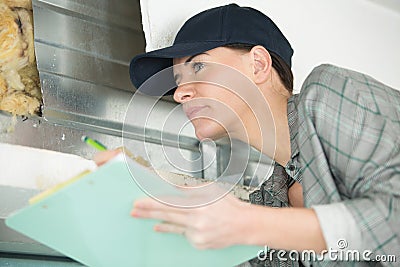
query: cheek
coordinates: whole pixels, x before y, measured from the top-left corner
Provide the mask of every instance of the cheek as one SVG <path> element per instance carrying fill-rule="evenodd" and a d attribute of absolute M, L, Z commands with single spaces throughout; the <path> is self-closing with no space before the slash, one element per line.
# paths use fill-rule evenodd
<path fill-rule="evenodd" d="M 222 123 L 229 128 L 233 124 L 240 121 L 246 120 L 248 115 L 251 110 L 247 103 L 234 93 L 230 93 L 225 95 L 224 99 L 225 103 L 221 101 L 222 104 L 214 107 L 213 111 L 216 117 Z"/>

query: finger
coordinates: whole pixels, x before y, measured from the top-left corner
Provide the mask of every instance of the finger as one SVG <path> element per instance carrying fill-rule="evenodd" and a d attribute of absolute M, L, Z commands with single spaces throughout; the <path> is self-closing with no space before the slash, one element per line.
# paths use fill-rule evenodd
<path fill-rule="evenodd" d="M 100 152 L 94 155 L 93 159 L 98 166 L 100 166 L 104 164 L 109 161 L 109 160 L 113 158 L 121 152 L 120 150 L 109 150 L 101 152 Z"/>
<path fill-rule="evenodd" d="M 185 227 L 181 225 L 173 224 L 165 222 L 163 223 L 161 223 L 154 226 L 154 230 L 158 232 L 169 233 L 173 233 L 185 235 Z"/>
<path fill-rule="evenodd" d="M 131 216 L 138 218 L 142 218 L 155 219 L 163 221 L 170 223 L 177 224 L 184 226 L 190 225 L 189 217 L 185 214 L 165 211 L 153 210 L 133 209 L 131 212 Z"/>
<path fill-rule="evenodd" d="M 179 213 L 187 213 L 188 209 L 186 208 L 171 206 L 153 199 L 153 198 L 146 197 L 141 199 L 136 200 L 133 204 L 133 208 L 135 209 L 161 211 Z"/>

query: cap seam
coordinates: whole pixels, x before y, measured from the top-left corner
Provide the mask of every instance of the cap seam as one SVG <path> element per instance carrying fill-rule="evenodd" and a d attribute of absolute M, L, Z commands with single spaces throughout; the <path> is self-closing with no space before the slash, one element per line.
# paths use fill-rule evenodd
<path fill-rule="evenodd" d="M 229 6 L 230 5 L 226 6 L 226 8 L 221 10 L 222 14 L 222 16 L 220 18 L 220 26 L 221 24 L 220 31 L 220 35 L 219 33 L 220 39 L 226 40 L 226 36 L 223 36 L 223 33 L 225 29 L 225 22 L 224 24 L 227 15 L 227 11 Z"/>

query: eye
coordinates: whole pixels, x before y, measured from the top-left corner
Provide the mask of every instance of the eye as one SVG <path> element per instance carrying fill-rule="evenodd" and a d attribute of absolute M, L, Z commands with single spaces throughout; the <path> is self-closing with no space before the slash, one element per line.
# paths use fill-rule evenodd
<path fill-rule="evenodd" d="M 200 62 L 194 62 L 192 66 L 193 69 L 195 73 L 196 73 L 205 67 L 205 64 Z"/>

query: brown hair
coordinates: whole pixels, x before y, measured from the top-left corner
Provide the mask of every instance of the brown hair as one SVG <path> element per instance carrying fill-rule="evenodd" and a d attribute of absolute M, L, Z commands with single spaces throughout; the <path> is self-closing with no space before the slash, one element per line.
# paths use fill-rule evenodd
<path fill-rule="evenodd" d="M 274 53 L 270 51 L 269 51 L 272 61 L 272 66 L 277 72 L 280 78 L 280 79 L 287 90 L 292 94 L 293 90 L 293 74 L 290 67 L 289 67 L 287 63 L 282 60 L 279 56 Z M 251 44 L 235 43 L 236 44 L 232 44 L 224 45 L 224 47 L 241 50 L 244 50 L 248 52 L 255 46 Z"/>

